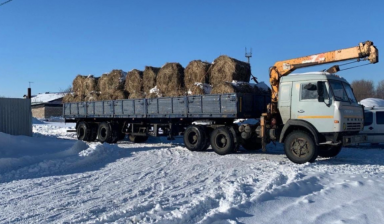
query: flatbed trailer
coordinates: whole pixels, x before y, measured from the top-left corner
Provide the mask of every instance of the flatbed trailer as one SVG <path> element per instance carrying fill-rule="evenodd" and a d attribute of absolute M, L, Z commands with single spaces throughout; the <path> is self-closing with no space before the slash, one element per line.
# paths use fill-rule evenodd
<path fill-rule="evenodd" d="M 201 151 L 206 149 L 212 144 L 213 149 L 220 154 L 225 154 L 233 152 L 241 145 L 248 148 L 260 148 L 262 143 L 251 140 L 254 130 L 247 129 L 246 139 L 242 138 L 238 125 L 234 124 L 234 119 L 260 118 L 261 114 L 266 112 L 267 105 L 271 100 L 270 95 L 250 93 L 235 93 L 231 94 L 217 94 L 154 98 L 150 99 L 131 99 L 84 102 L 65 103 L 63 107 L 63 116 L 66 122 L 75 122 L 78 140 L 114 143 L 125 138 L 126 133 L 132 142 L 145 142 L 149 136 L 166 136 L 171 139 L 175 136 L 183 135 L 186 147 L 193 151 Z M 212 134 L 218 138 L 213 139 Z"/>

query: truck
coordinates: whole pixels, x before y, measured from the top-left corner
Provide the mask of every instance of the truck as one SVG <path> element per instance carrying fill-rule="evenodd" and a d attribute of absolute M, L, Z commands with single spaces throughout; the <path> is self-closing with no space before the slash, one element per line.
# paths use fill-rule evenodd
<path fill-rule="evenodd" d="M 166 136 L 171 139 L 175 136 L 183 136 L 185 147 L 192 151 L 206 151 L 210 145 L 218 155 L 224 155 L 236 152 L 240 146 L 248 150 L 262 149 L 265 153 L 267 144 L 271 142 L 283 142 L 285 154 L 290 161 L 299 164 L 315 161 L 318 156 L 325 157 L 335 157 L 340 151 L 342 146 L 364 142 L 367 136 L 357 134 L 363 129 L 364 123 L 363 108 L 356 101 L 351 87 L 347 81 L 333 73 L 340 71 L 340 66 L 336 65 L 326 71 L 289 75 L 296 69 L 350 60 L 367 61 L 373 64 L 378 62 L 378 50 L 371 41 L 367 41 L 354 47 L 276 62 L 270 69 L 271 96 L 262 94 L 250 93 L 214 94 L 174 97 L 166 97 L 151 99 L 131 99 L 104 101 L 67 103 L 63 107 L 63 116 L 66 122 L 76 122 L 77 139 L 87 141 L 96 141 L 114 143 L 124 138 L 127 133 L 129 140 L 136 143 L 145 142 L 149 136 Z M 234 124 L 235 119 L 252 119 L 257 119 L 256 124 Z"/>

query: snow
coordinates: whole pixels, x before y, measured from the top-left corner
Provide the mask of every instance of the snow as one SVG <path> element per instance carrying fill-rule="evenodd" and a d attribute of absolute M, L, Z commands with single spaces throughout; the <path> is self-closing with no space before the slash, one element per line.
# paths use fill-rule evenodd
<path fill-rule="evenodd" d="M 371 107 L 369 108 L 376 107 L 384 107 L 384 99 L 374 98 L 366 98 L 368 99 L 364 99 L 359 102 L 359 104 L 363 105 L 365 107 Z"/>
<path fill-rule="evenodd" d="M 40 93 L 35 96 L 31 98 L 31 103 L 45 103 L 62 98 L 67 93 L 63 93 L 61 92 L 59 93 L 44 93 L 42 94 Z"/>
<path fill-rule="evenodd" d="M 205 83 L 195 82 L 194 85 L 197 86 L 203 90 L 204 94 L 210 94 L 212 89 L 212 86 L 208 84 Z M 193 95 L 192 91 L 190 90 L 188 90 L 188 95 Z"/>
<path fill-rule="evenodd" d="M 116 144 L 86 143 L 75 139 L 75 133 L 66 131 L 74 129 L 74 123 L 40 122 L 33 124 L 34 137 L 16 136 L 0 133 L 0 223 L 16 222 L 21 223 L 212 223 L 382 223 L 384 215 L 384 158 L 383 149 L 365 145 L 352 148 L 344 148 L 336 158 L 330 159 L 319 158 L 316 163 L 298 165 L 290 162 L 284 154 L 282 144 L 268 145 L 268 153 L 241 151 L 233 155 L 219 156 L 210 149 L 206 152 L 190 152 L 183 146 L 181 137 L 172 142 L 162 138 L 150 138 L 147 143 L 137 144 L 125 141 Z"/>
<path fill-rule="evenodd" d="M 156 85 L 154 88 L 150 89 L 149 93 L 150 92 L 151 93 L 155 93 L 158 97 L 162 97 L 162 93 L 161 95 L 160 91 Z"/>

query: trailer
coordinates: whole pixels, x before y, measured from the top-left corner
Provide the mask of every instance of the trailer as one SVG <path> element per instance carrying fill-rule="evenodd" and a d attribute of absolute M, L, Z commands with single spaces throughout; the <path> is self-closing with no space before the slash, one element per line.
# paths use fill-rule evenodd
<path fill-rule="evenodd" d="M 155 98 L 151 99 L 132 99 L 86 102 L 65 103 L 63 107 L 63 116 L 66 122 L 76 122 L 77 139 L 87 141 L 96 141 L 114 143 L 125 138 L 127 133 L 131 142 L 139 143 L 147 141 L 148 136 L 166 136 L 170 139 L 182 135 L 184 139 L 185 146 L 191 151 L 205 151 L 211 144 L 214 151 L 221 155 L 235 152 L 241 144 L 245 149 L 257 149 L 261 148 L 260 138 L 251 138 L 255 131 L 248 126 L 239 126 L 233 122 L 237 119 L 258 118 L 266 111 L 267 106 L 271 101 L 270 95 L 249 93 L 234 93 L 232 94 L 218 94 Z"/>

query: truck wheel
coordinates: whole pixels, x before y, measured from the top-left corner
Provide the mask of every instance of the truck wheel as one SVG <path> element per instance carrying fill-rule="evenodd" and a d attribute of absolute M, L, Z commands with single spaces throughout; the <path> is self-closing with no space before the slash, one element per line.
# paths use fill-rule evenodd
<path fill-rule="evenodd" d="M 77 132 L 77 136 L 78 140 L 86 141 L 90 141 L 91 136 L 92 132 L 92 128 L 91 130 L 90 125 L 83 121 L 78 124 L 76 132 Z"/>
<path fill-rule="evenodd" d="M 256 141 L 257 140 L 251 139 L 247 139 L 249 140 L 244 140 L 241 145 L 242 145 L 244 149 L 251 151 L 254 150 L 258 150 L 262 148 L 261 143 Z"/>
<path fill-rule="evenodd" d="M 109 123 L 105 122 L 103 122 L 99 124 L 97 135 L 100 142 L 105 143 L 103 142 L 112 143 L 112 131 Z"/>
<path fill-rule="evenodd" d="M 226 127 L 219 127 L 213 131 L 210 138 L 210 142 L 213 149 L 217 154 L 222 155 L 233 153 L 235 151 L 235 147 L 234 138 L 230 130 Z"/>
<path fill-rule="evenodd" d="M 284 147 L 286 156 L 293 162 L 298 164 L 302 164 L 308 162 L 314 162 L 318 155 L 318 151 L 317 146 L 316 146 L 312 136 L 309 134 L 303 131 L 292 131 L 286 138 L 284 142 Z"/>
<path fill-rule="evenodd" d="M 320 157 L 330 158 L 333 157 L 337 156 L 340 152 L 342 148 L 342 145 L 340 144 L 341 145 L 333 146 L 326 145 L 319 147 L 319 151 L 318 153 Z"/>
<path fill-rule="evenodd" d="M 148 137 L 149 136 L 137 136 L 129 135 L 129 140 L 134 143 L 142 143 L 147 141 Z"/>
<path fill-rule="evenodd" d="M 184 133 L 183 140 L 184 138 L 184 145 L 191 151 L 203 151 L 206 146 L 207 142 L 206 133 L 204 127 L 199 126 L 195 125 L 192 125 L 188 127 Z"/>

